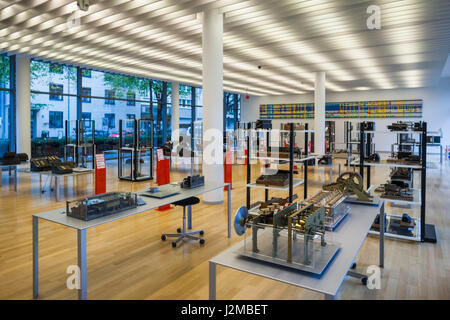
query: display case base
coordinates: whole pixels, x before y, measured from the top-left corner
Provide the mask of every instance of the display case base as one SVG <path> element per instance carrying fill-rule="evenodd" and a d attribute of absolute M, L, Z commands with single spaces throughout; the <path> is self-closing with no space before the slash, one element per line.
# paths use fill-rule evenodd
<path fill-rule="evenodd" d="M 331 242 L 327 242 L 326 246 L 314 246 L 314 263 L 311 265 L 305 265 L 290 263 L 286 262 L 287 252 L 287 242 L 279 241 L 278 244 L 278 253 L 277 258 L 272 257 L 245 249 L 245 243 L 237 249 L 237 253 L 241 255 L 244 258 L 259 260 L 263 262 L 275 264 L 319 275 L 320 276 L 333 259 L 340 249 L 340 244 Z M 259 252 L 271 252 L 273 247 L 272 230 L 266 230 L 258 234 L 259 239 L 258 244 L 258 248 Z M 304 253 L 302 250 L 295 250 L 292 259 L 295 261 L 303 261 Z M 303 246 L 303 238 L 299 236 L 294 241 L 301 242 L 300 246 Z"/>
<path fill-rule="evenodd" d="M 435 226 L 430 224 L 425 224 L 425 227 L 423 240 L 424 242 L 433 243 L 437 243 L 437 240 Z"/>

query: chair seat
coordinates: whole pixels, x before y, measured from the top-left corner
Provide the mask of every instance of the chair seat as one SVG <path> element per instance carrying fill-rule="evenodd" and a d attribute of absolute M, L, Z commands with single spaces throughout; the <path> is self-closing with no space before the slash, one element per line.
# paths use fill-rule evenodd
<path fill-rule="evenodd" d="M 196 197 L 192 197 L 185 199 L 172 203 L 176 206 L 184 206 L 182 207 L 188 206 L 195 205 L 199 203 L 200 201 L 200 199 Z"/>

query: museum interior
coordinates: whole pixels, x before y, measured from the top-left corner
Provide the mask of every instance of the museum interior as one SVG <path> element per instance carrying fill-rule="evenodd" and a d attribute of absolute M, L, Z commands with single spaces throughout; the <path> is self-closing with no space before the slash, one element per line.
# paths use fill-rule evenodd
<path fill-rule="evenodd" d="M 448 212 L 450 185 L 450 0 L 182 0 L 178 1 L 144 0 L 0 0 L 0 300 L 450 300 L 450 218 Z"/>

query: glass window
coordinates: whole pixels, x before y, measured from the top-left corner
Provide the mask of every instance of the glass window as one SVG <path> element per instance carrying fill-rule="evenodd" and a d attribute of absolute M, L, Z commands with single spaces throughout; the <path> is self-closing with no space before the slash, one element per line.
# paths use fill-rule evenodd
<path fill-rule="evenodd" d="M 224 125 L 224 130 L 235 130 L 236 128 L 236 123 L 239 122 L 240 118 L 240 95 L 238 94 L 224 92 L 224 103 L 225 117 L 224 121 L 225 127 Z"/>
<path fill-rule="evenodd" d="M 84 87 L 83 89 L 82 87 L 82 102 L 85 103 L 91 103 L 91 88 Z"/>
<path fill-rule="evenodd" d="M 179 89 L 180 104 L 179 115 L 179 135 L 185 135 L 190 136 L 192 129 L 192 109 L 193 107 L 191 103 L 192 87 L 190 86 L 180 84 Z"/>
<path fill-rule="evenodd" d="M 195 90 L 195 114 L 195 121 L 201 121 L 203 118 L 203 101 L 202 88 L 196 87 Z"/>
<path fill-rule="evenodd" d="M 10 85 L 11 68 L 11 58 L 4 55 L 0 55 L 0 88 L 4 90 L 0 90 L 0 157 L 3 157 L 4 153 L 9 151 L 14 150 L 14 146 L 15 142 L 14 140 L 15 134 L 12 133 L 13 125 L 12 127 L 13 115 L 14 111 L 11 102 L 12 101 L 11 97 L 12 93 Z"/>
<path fill-rule="evenodd" d="M 152 118 L 151 109 L 149 104 L 141 104 L 141 113 L 140 118 L 146 120 L 151 120 Z"/>
<path fill-rule="evenodd" d="M 111 113 L 106 113 L 104 116 L 104 125 L 105 125 L 110 129 L 114 129 L 116 127 L 115 124 L 115 114 Z"/>
<path fill-rule="evenodd" d="M 49 114 L 49 128 L 54 129 L 64 128 L 63 127 L 63 112 L 57 111 L 50 111 Z"/>
<path fill-rule="evenodd" d="M 136 119 L 136 115 L 134 114 L 127 114 L 126 116 L 127 120 L 134 120 Z M 131 122 L 126 122 L 127 126 L 127 128 L 133 128 L 133 123 Z"/>
<path fill-rule="evenodd" d="M 63 65 L 51 64 L 50 63 L 32 60 L 30 64 L 30 80 L 31 92 L 50 93 L 50 85 L 63 85 L 63 94 L 70 94 L 77 95 L 77 68 Z"/>
<path fill-rule="evenodd" d="M 53 73 L 62 74 L 63 74 L 64 70 L 63 71 L 63 66 L 58 64 L 52 63 L 50 63 L 49 66 L 49 72 Z"/>
<path fill-rule="evenodd" d="M 10 87 L 10 57 L 2 55 L 0 55 L 0 88 L 8 89 L 12 89 Z"/>
<path fill-rule="evenodd" d="M 106 89 L 105 92 L 105 104 L 110 105 L 115 105 L 115 99 L 114 101 L 115 95 L 115 90 L 110 90 Z"/>
<path fill-rule="evenodd" d="M 135 102 L 136 96 L 136 94 L 134 93 L 128 93 L 127 96 L 127 106 L 135 106 L 136 104 L 136 100 Z"/>
<path fill-rule="evenodd" d="M 89 69 L 82 69 L 82 77 L 91 78 L 92 76 L 91 70 Z"/>
<path fill-rule="evenodd" d="M 62 92 L 63 94 L 63 85 L 61 84 L 56 84 L 52 83 L 49 85 L 50 99 L 50 100 L 57 101 L 62 101 L 63 99 Z"/>
<path fill-rule="evenodd" d="M 91 128 L 91 122 L 92 118 L 91 120 L 92 114 L 89 112 L 83 112 L 82 115 L 82 119 L 84 123 L 84 127 L 87 128 Z"/>

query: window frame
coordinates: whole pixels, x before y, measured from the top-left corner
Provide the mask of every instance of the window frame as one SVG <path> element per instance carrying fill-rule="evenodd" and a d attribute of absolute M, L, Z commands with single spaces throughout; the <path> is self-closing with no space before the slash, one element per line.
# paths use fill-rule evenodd
<path fill-rule="evenodd" d="M 64 127 L 64 113 L 63 111 L 59 111 L 49 110 L 49 129 L 63 129 Z M 62 118 L 59 120 L 58 118 L 58 121 L 61 121 L 61 122 L 60 126 L 52 126 L 52 113 L 55 117 L 56 114 L 60 116 Z"/>
<path fill-rule="evenodd" d="M 64 101 L 64 94 L 63 96 L 64 90 L 64 85 L 62 84 L 49 83 L 49 100 L 52 101 Z M 60 89 L 60 92 L 58 92 L 54 91 L 54 88 L 56 88 Z"/>

